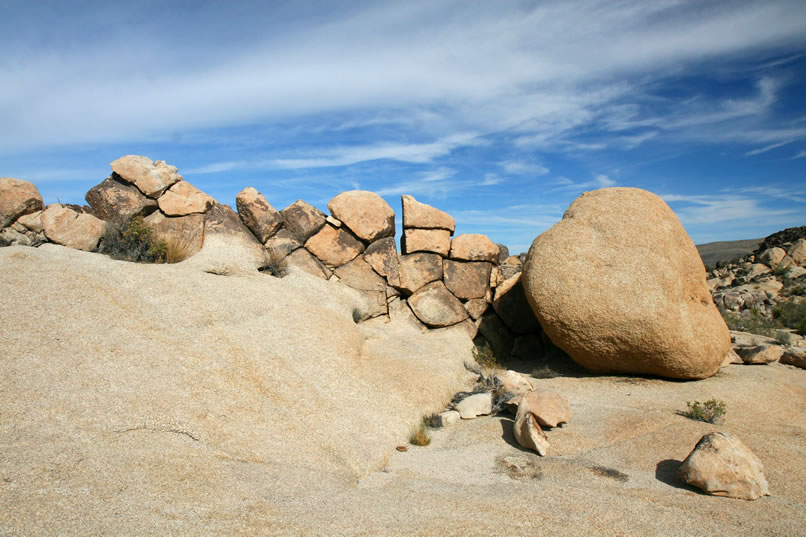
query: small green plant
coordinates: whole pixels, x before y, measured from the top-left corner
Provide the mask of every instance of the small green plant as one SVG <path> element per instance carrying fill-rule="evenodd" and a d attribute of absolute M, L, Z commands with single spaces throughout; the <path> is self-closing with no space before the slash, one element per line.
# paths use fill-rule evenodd
<path fill-rule="evenodd" d="M 691 419 L 711 423 L 717 423 L 726 413 L 726 404 L 722 400 L 711 399 L 702 403 L 698 401 L 691 402 L 687 402 L 688 410 L 681 414 Z"/>
<path fill-rule="evenodd" d="M 481 345 L 475 345 L 472 351 L 473 355 L 476 362 L 483 367 L 493 369 L 500 367 L 495 356 L 492 349 L 488 343 Z"/>
<path fill-rule="evenodd" d="M 775 336 L 776 342 L 782 345 L 790 345 L 794 344 L 795 337 L 789 332 L 785 330 L 779 330 Z"/>
<path fill-rule="evenodd" d="M 799 301 L 795 299 L 779 303 L 775 308 L 773 312 L 774 319 L 784 326 L 793 329 L 801 336 L 806 336 L 806 301 Z"/>
<path fill-rule="evenodd" d="M 730 330 L 746 332 L 762 335 L 770 337 L 775 337 L 776 333 L 781 327 L 779 323 L 760 314 L 757 309 L 751 310 L 746 310 L 740 313 L 728 311 L 720 309 L 722 316 Z"/>
<path fill-rule="evenodd" d="M 153 231 L 144 221 L 143 216 L 135 216 L 126 224 L 109 227 L 99 246 L 99 252 L 119 260 L 146 263 L 176 263 L 182 261 L 190 256 L 191 250 L 190 246 L 187 242 L 180 239 L 173 239 L 165 240 L 156 238 Z"/>

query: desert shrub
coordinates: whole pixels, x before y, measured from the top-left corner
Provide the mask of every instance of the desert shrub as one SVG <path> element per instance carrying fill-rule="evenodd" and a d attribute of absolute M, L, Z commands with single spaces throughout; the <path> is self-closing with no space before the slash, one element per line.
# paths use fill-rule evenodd
<path fill-rule="evenodd" d="M 410 443 L 417 446 L 426 446 L 430 444 L 431 439 L 430 435 L 428 431 L 428 427 L 423 420 L 417 429 L 413 431 L 409 439 Z"/>
<path fill-rule="evenodd" d="M 779 330 L 776 335 L 775 338 L 778 343 L 782 345 L 793 345 L 795 337 L 789 332 L 785 330 Z"/>
<path fill-rule="evenodd" d="M 110 256 L 115 259 L 135 262 L 150 263 L 161 262 L 164 258 L 167 245 L 162 241 L 157 240 L 153 235 L 153 230 L 143 222 L 143 216 L 135 216 L 125 224 L 116 226 L 112 225 L 108 226 L 107 231 L 100 243 L 99 252 Z"/>
<path fill-rule="evenodd" d="M 801 336 L 806 336 L 806 301 L 788 300 L 790 301 L 781 302 L 776 306 L 773 312 L 774 319 L 786 327 L 793 329 Z"/>
<path fill-rule="evenodd" d="M 484 343 L 483 345 L 475 345 L 472 351 L 473 355 L 476 362 L 483 367 L 493 369 L 499 367 L 495 356 L 492 349 L 488 343 Z"/>
<path fill-rule="evenodd" d="M 760 314 L 757 309 L 749 310 L 745 310 L 739 313 L 720 309 L 724 320 L 730 330 L 746 332 L 762 335 L 769 337 L 775 337 L 777 330 L 781 328 L 781 325 L 773 319 L 770 319 Z"/>
<path fill-rule="evenodd" d="M 182 239 L 174 239 L 164 240 L 156 238 L 152 229 L 145 224 L 142 216 L 136 216 L 123 225 L 110 225 L 101 241 L 98 251 L 115 259 L 133 262 L 148 263 L 177 263 L 189 257 L 191 252 L 191 245 Z"/>
<path fill-rule="evenodd" d="M 423 417 L 422 423 L 425 427 L 433 429 L 440 428 L 441 426 L 441 419 L 439 414 L 433 413 Z"/>
<path fill-rule="evenodd" d="M 698 401 L 691 402 L 687 402 L 688 409 L 681 414 L 691 419 L 710 423 L 714 423 L 722 418 L 726 413 L 726 404 L 722 400 L 711 399 L 702 403 Z"/>

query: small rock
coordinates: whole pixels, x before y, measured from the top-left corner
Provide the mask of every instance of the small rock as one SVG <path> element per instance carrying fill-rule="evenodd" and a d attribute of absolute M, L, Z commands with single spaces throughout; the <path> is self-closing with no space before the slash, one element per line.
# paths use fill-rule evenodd
<path fill-rule="evenodd" d="M 779 345 L 758 345 L 749 347 L 736 347 L 735 349 L 744 364 L 767 364 L 778 361 L 784 353 L 784 348 Z"/>
<path fill-rule="evenodd" d="M 763 464 L 734 434 L 723 432 L 713 432 L 702 437 L 694 449 L 678 469 L 677 474 L 682 481 L 703 490 L 709 494 L 749 500 L 753 500 L 769 494 L 768 484 L 763 472 Z"/>
<path fill-rule="evenodd" d="M 506 392 L 509 392 L 515 395 L 521 395 L 528 392 L 531 392 L 534 388 L 527 378 L 521 374 L 511 370 L 507 370 L 502 372 L 496 373 L 496 377 L 501 381 L 502 387 Z"/>
<path fill-rule="evenodd" d="M 492 413 L 492 394 L 488 392 L 470 395 L 455 405 L 455 409 L 462 419 L 472 419 L 481 415 L 488 415 Z"/>
<path fill-rule="evenodd" d="M 741 358 L 732 347 L 726 355 L 721 367 L 728 365 L 735 364 L 744 364 Z"/>
<path fill-rule="evenodd" d="M 440 427 L 446 427 L 455 424 L 459 422 L 461 418 L 460 412 L 454 410 L 450 410 L 441 413 L 438 415 Z"/>
<path fill-rule="evenodd" d="M 522 402 L 525 400 L 529 408 L 534 415 L 540 425 L 548 427 L 555 427 L 570 420 L 572 414 L 570 406 L 566 400 L 556 392 L 548 390 L 541 390 L 537 391 L 530 391 L 524 394 Z"/>
<path fill-rule="evenodd" d="M 806 348 L 800 347 L 787 347 L 780 359 L 781 364 L 792 365 L 806 370 Z"/>
<path fill-rule="evenodd" d="M 540 426 L 537 418 L 531 410 L 528 401 L 526 397 L 522 397 L 519 402 L 514 425 L 514 432 L 516 440 L 522 447 L 534 450 L 541 456 L 545 456 L 549 445 L 547 438 Z"/>

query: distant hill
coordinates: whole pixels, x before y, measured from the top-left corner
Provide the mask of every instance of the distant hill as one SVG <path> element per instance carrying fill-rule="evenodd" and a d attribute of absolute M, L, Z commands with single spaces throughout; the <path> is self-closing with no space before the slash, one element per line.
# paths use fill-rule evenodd
<path fill-rule="evenodd" d="M 761 238 L 758 239 L 752 239 L 732 241 L 724 241 L 707 243 L 696 246 L 705 265 L 714 265 L 720 261 L 729 261 L 733 259 L 745 256 L 753 253 L 765 239 Z"/>

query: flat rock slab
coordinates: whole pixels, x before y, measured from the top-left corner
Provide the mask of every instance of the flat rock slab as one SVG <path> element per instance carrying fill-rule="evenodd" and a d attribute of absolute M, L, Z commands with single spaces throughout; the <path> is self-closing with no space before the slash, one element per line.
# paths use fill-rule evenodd
<path fill-rule="evenodd" d="M 442 211 L 431 206 L 420 202 L 410 195 L 401 196 L 403 216 L 403 223 L 404 229 L 412 228 L 431 229 L 441 229 L 448 230 L 450 235 L 454 233 L 456 225 L 455 220 L 449 214 Z"/>
<path fill-rule="evenodd" d="M 126 155 L 110 163 L 112 170 L 122 179 L 135 185 L 142 193 L 151 198 L 157 198 L 175 183 L 184 179 L 178 173 L 177 166 L 167 165 L 165 161 L 152 161 L 149 157 L 134 155 Z"/>
<path fill-rule="evenodd" d="M 447 256 L 450 250 L 451 240 L 449 231 L 442 229 L 404 229 L 403 243 L 404 245 L 403 253 L 408 254 L 418 252 L 431 252 L 439 254 L 443 256 Z"/>

